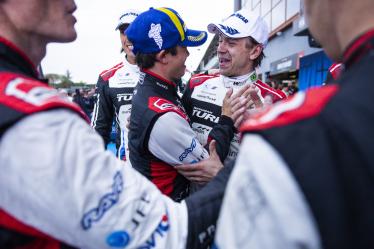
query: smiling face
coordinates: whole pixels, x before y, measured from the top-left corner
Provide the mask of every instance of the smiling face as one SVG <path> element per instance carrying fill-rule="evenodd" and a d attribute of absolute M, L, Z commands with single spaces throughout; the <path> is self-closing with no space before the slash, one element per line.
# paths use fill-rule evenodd
<path fill-rule="evenodd" d="M 127 60 L 132 64 L 135 64 L 135 56 L 132 51 L 133 47 L 133 45 L 126 35 L 125 36 L 125 32 L 126 28 L 130 25 L 126 24 L 119 28 L 120 38 L 121 43 L 123 51 L 125 52 Z"/>
<path fill-rule="evenodd" d="M 217 49 L 217 53 L 219 61 L 219 69 L 221 74 L 225 76 L 231 77 L 244 75 L 254 70 L 253 66 L 253 62 L 251 59 L 251 51 L 252 49 L 247 46 L 248 38 L 230 38 L 221 34 L 219 36 L 219 40 Z"/>
<path fill-rule="evenodd" d="M 168 79 L 173 80 L 179 80 L 185 73 L 186 68 L 185 64 L 186 60 L 189 55 L 189 52 L 187 48 L 188 47 L 176 46 L 176 53 L 177 54 L 173 55 L 170 53 L 167 54 L 168 60 L 167 58 L 168 64 L 167 63 L 168 71 L 168 75 L 169 75 Z"/>

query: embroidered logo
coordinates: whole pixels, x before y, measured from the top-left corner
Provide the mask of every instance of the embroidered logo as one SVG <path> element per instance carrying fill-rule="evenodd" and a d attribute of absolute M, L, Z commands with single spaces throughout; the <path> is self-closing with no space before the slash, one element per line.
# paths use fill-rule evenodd
<path fill-rule="evenodd" d="M 206 34 L 207 33 L 203 32 L 197 36 L 187 36 L 187 39 L 190 41 L 194 42 L 198 42 L 204 39 L 206 35 Z"/>
<path fill-rule="evenodd" d="M 161 32 L 161 26 L 160 24 L 156 24 L 152 23 L 151 26 L 151 27 L 148 33 L 148 37 L 154 39 L 155 43 L 158 45 L 159 49 L 161 49 L 163 44 L 163 40 L 160 34 Z"/>
<path fill-rule="evenodd" d="M 244 17 L 244 16 L 239 13 L 235 13 L 230 16 L 230 17 L 234 16 L 238 18 L 244 22 L 244 23 L 248 23 L 248 19 Z"/>
<path fill-rule="evenodd" d="M 121 193 L 122 193 L 123 189 L 123 178 L 121 172 L 117 172 L 114 177 L 113 180 L 112 191 L 106 194 L 101 198 L 100 198 L 99 202 L 97 206 L 86 213 L 84 215 L 81 221 L 82 229 L 86 230 L 90 229 L 92 227 L 93 223 L 100 221 L 100 220 L 108 210 L 114 206 L 118 201 Z"/>
<path fill-rule="evenodd" d="M 193 152 L 193 151 L 196 147 L 196 143 L 197 144 L 195 140 L 196 139 L 193 139 L 191 144 L 190 147 L 185 149 L 183 153 L 179 156 L 179 160 L 182 162 L 189 154 Z"/>
<path fill-rule="evenodd" d="M 236 29 L 232 28 L 231 27 L 220 24 L 219 24 L 222 30 L 223 30 L 228 34 L 233 35 L 241 33 Z"/>

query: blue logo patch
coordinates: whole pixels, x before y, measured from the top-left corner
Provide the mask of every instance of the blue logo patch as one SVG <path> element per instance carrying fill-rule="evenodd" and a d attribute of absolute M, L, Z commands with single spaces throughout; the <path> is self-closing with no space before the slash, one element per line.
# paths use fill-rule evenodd
<path fill-rule="evenodd" d="M 120 247 L 122 248 L 127 246 L 130 240 L 130 237 L 127 232 L 123 231 L 116 231 L 118 232 L 114 232 L 108 236 L 106 241 L 109 246 L 112 247 Z"/>
<path fill-rule="evenodd" d="M 233 16 L 237 17 L 245 23 L 248 23 L 248 19 L 247 19 L 242 15 L 239 13 L 235 13 L 233 14 L 229 17 Z"/>
<path fill-rule="evenodd" d="M 189 148 L 185 149 L 185 151 L 179 156 L 179 160 L 182 162 L 188 155 L 188 154 L 192 153 L 194 149 L 196 146 L 196 141 L 197 140 L 193 139 L 191 144 Z"/>
<path fill-rule="evenodd" d="M 93 223 L 99 221 L 109 209 L 117 203 L 119 199 L 119 196 L 123 189 L 123 178 L 121 172 L 118 171 L 115 175 L 113 179 L 112 192 L 109 193 L 104 195 L 99 201 L 98 207 L 96 207 L 92 209 L 85 214 L 84 215 L 81 221 L 81 224 L 84 230 L 86 230 L 90 229 Z"/>
<path fill-rule="evenodd" d="M 233 35 L 241 33 L 237 30 L 228 26 L 225 26 L 221 24 L 219 24 L 222 30 L 223 30 L 228 34 Z"/>

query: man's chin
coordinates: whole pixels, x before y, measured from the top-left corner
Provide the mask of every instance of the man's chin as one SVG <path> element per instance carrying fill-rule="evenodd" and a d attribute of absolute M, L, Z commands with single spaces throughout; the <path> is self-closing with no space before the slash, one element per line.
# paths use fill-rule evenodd
<path fill-rule="evenodd" d="M 229 70 L 225 69 L 219 68 L 219 73 L 224 76 L 230 77 L 231 76 L 231 72 Z"/>
<path fill-rule="evenodd" d="M 55 38 L 57 39 L 53 39 L 52 43 L 53 42 L 62 43 L 67 43 L 75 41 L 77 38 L 77 34 L 74 30 L 74 32 L 65 33 L 61 36 Z"/>

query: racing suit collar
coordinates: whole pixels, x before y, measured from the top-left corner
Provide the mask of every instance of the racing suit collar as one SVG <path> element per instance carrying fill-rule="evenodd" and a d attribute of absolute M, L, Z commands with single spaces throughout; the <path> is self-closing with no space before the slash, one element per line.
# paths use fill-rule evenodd
<path fill-rule="evenodd" d="M 157 82 L 161 83 L 162 84 L 167 86 L 168 89 L 170 85 L 176 92 L 176 84 L 173 82 L 164 78 L 161 76 L 151 71 L 146 69 L 142 69 L 143 72 L 151 76 L 157 80 Z"/>
<path fill-rule="evenodd" d="M 2 58 L 8 62 L 12 64 L 23 73 L 28 76 L 31 76 L 37 79 L 39 74 L 36 68 L 36 67 L 27 55 L 10 41 L 0 36 L 0 58 Z"/>
<path fill-rule="evenodd" d="M 357 62 L 371 50 L 373 49 L 374 45 L 374 29 L 371 29 L 354 40 L 348 47 L 344 53 L 343 57 L 343 61 L 346 69 L 347 68 L 351 66 L 351 65 L 356 63 Z"/>
<path fill-rule="evenodd" d="M 125 68 L 127 68 L 136 73 L 139 73 L 140 71 L 139 67 L 135 64 L 132 64 L 128 61 L 126 55 L 123 60 L 123 64 Z"/>
<path fill-rule="evenodd" d="M 244 86 L 246 84 L 252 84 L 257 81 L 257 76 L 256 71 L 254 71 L 250 73 L 245 75 L 234 77 L 229 77 L 221 75 L 222 76 L 220 76 L 225 87 L 226 88 L 231 88 L 229 87 L 235 88 Z"/>

